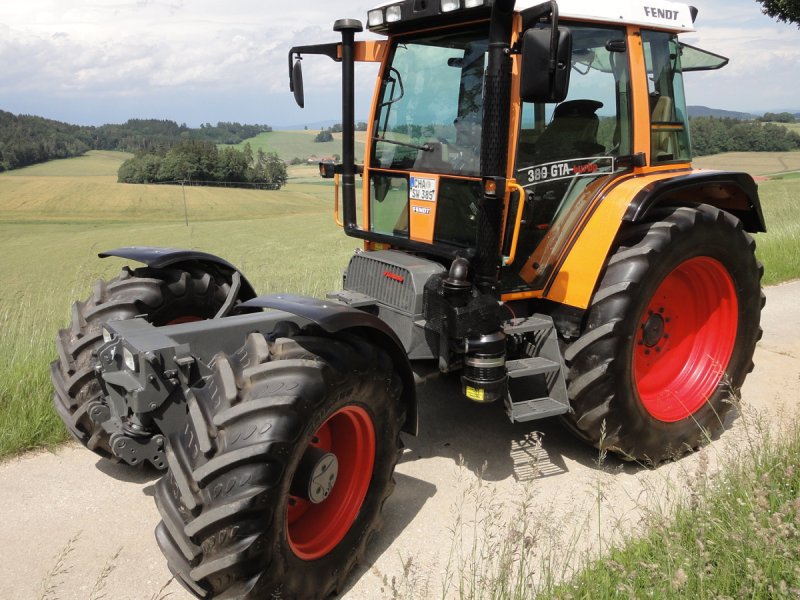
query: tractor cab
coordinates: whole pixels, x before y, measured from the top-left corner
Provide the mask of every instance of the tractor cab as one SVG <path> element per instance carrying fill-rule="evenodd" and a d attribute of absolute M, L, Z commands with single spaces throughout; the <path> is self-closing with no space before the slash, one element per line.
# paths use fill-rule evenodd
<path fill-rule="evenodd" d="M 362 178 L 362 214 L 344 225 L 348 234 L 365 239 L 366 249 L 398 248 L 448 260 L 461 255 L 474 259 L 491 244 L 494 255 L 483 260 L 496 262 L 498 283 L 494 289 L 507 298 L 548 297 L 576 227 L 587 217 L 594 197 L 620 177 L 667 167 L 690 169 L 691 154 L 682 72 L 723 67 L 727 59 L 678 42 L 677 33 L 691 31 L 696 11 L 689 6 L 661 1 L 642 7 L 625 2 L 604 3 L 587 9 L 586 2 L 517 2 L 504 24 L 492 23 L 492 9 L 502 3 L 485 0 L 404 1 L 387 3 L 368 13 L 368 28 L 388 39 L 354 44 L 354 58 L 382 63 L 367 136 L 364 165 L 357 168 Z M 496 239 L 485 240 L 478 223 L 488 179 L 503 180 Z M 491 72 L 492 31 L 507 27 L 500 72 Z M 291 49 L 290 58 L 315 51 L 306 47 Z M 495 105 L 487 113 L 487 100 Z"/>

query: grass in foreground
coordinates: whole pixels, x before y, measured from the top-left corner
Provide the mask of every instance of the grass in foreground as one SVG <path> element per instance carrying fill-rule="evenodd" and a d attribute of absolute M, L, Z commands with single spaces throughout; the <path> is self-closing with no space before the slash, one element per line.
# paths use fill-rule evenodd
<path fill-rule="evenodd" d="M 541 597 L 565 599 L 646 598 L 670 599 L 699 598 L 800 598 L 800 423 L 796 422 L 779 434 L 760 431 L 760 441 L 744 445 L 740 453 L 727 463 L 719 476 L 704 475 L 699 477 L 687 501 L 680 505 L 672 519 L 664 518 L 650 524 L 648 535 L 609 552 L 608 556 L 584 570 L 572 582 L 543 590 Z"/>

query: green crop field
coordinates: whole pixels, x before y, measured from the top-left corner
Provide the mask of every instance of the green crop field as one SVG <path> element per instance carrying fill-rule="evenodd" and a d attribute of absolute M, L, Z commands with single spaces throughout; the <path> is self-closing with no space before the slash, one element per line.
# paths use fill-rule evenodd
<path fill-rule="evenodd" d="M 255 153 L 259 148 L 267 152 L 277 153 L 280 158 L 287 161 L 297 158 L 306 159 L 312 156 L 319 158 L 330 157 L 336 154 L 341 155 L 341 133 L 333 133 L 334 141 L 326 142 L 315 142 L 314 138 L 320 132 L 313 130 L 306 131 L 275 131 L 260 134 L 235 146 L 237 149 L 242 149 L 245 143 L 249 143 Z M 356 132 L 355 154 L 359 161 L 364 154 L 364 148 L 365 132 Z"/>
<path fill-rule="evenodd" d="M 316 166 L 291 167 L 288 186 L 279 191 L 117 184 L 115 171 L 128 154 L 94 151 L 85 157 L 56 161 L 0 175 L 0 363 L 0 458 L 24 449 L 61 442 L 67 435 L 51 407 L 48 365 L 55 357 L 53 340 L 58 329 L 68 324 L 71 302 L 88 297 L 94 280 L 113 277 L 126 262 L 115 258 L 98 260 L 99 251 L 127 245 L 158 245 L 200 249 L 220 255 L 241 268 L 260 293 L 289 292 L 318 296 L 341 285 L 341 273 L 358 241 L 345 236 L 332 220 L 332 183 L 318 178 Z M 800 179 L 788 177 L 759 183 L 770 233 L 758 236 L 759 254 L 766 266 L 765 284 L 800 277 L 800 221 L 796 215 L 796 199 L 800 194 Z M 184 222 L 184 190 L 189 226 Z M 744 167 L 728 163 L 728 169 Z"/>

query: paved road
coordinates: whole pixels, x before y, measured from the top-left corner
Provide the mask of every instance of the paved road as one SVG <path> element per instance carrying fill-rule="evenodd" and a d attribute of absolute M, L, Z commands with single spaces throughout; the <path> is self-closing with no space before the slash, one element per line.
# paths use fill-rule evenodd
<path fill-rule="evenodd" d="M 545 554 L 554 546 L 562 556 L 566 547 L 579 554 L 603 544 L 640 523 L 644 507 L 653 507 L 671 494 L 681 493 L 694 472 L 707 469 L 745 437 L 755 415 L 777 425 L 782 411 L 793 410 L 800 398 L 800 281 L 767 289 L 768 303 L 763 315 L 764 337 L 756 352 L 756 368 L 742 391 L 747 413 L 705 451 L 652 471 L 607 460 L 599 469 L 595 452 L 579 443 L 552 422 L 535 422 L 536 434 L 526 425 L 511 425 L 499 409 L 469 404 L 453 393 L 452 382 L 433 381 L 421 389 L 421 436 L 411 440 L 397 470 L 397 490 L 385 506 L 386 524 L 368 551 L 367 562 L 353 575 L 345 599 L 390 598 L 392 577 L 406 598 L 442 597 L 440 581 L 452 547 L 456 557 L 467 558 L 472 525 L 458 526 L 458 514 L 470 521 L 475 507 L 488 510 L 477 529 L 487 529 L 511 515 L 522 498 L 531 499 L 529 518 L 538 528 L 537 543 Z M 20 600 L 37 598 L 138 600 L 155 598 L 171 578 L 152 535 L 159 518 L 152 499 L 156 474 L 111 465 L 71 443 L 53 453 L 37 452 L 0 464 L 0 550 L 0 598 Z M 191 598 L 174 581 L 162 592 L 174 600 Z M 460 532 L 460 541 L 453 543 L 453 530 Z"/>

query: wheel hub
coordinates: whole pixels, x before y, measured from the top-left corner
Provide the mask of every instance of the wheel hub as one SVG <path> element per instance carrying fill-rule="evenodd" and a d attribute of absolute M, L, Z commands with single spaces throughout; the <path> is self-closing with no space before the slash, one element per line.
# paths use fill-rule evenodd
<path fill-rule="evenodd" d="M 333 454 L 311 445 L 307 449 L 302 458 L 292 482 L 292 495 L 297 496 L 314 504 L 319 504 L 326 500 L 334 488 L 338 474 L 338 458 Z"/>
<path fill-rule="evenodd" d="M 647 348 L 651 348 L 657 345 L 661 340 L 665 332 L 665 321 L 661 314 L 657 313 L 651 313 L 648 319 L 642 326 L 642 340 Z"/>

